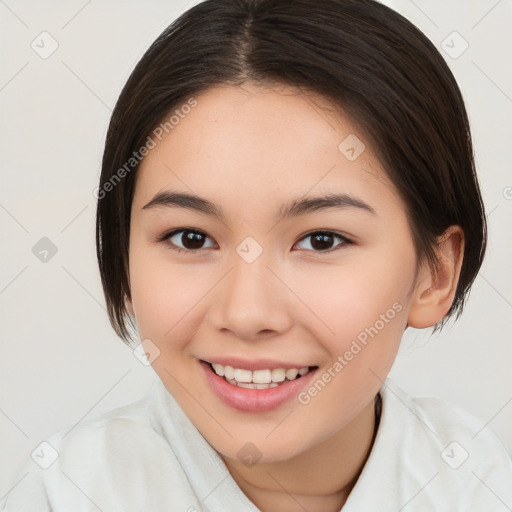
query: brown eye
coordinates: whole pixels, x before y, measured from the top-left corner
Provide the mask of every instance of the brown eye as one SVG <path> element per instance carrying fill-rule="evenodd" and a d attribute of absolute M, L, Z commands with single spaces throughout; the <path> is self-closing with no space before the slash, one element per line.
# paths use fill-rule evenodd
<path fill-rule="evenodd" d="M 178 251 L 198 251 L 206 248 L 203 243 L 210 238 L 205 234 L 197 230 L 183 229 L 176 230 L 164 236 L 164 240 L 168 242 L 172 247 Z"/>
<path fill-rule="evenodd" d="M 339 234 L 329 231 L 318 231 L 308 234 L 300 240 L 305 240 L 310 239 L 309 247 L 302 247 L 306 249 L 311 249 L 315 252 L 325 252 L 331 250 L 336 240 L 342 241 L 333 248 L 352 243 L 347 238 Z"/>

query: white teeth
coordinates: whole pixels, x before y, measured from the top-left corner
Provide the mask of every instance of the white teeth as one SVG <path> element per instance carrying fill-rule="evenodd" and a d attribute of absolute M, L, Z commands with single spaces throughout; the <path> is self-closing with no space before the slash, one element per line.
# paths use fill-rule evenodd
<path fill-rule="evenodd" d="M 228 379 L 227 381 L 231 384 L 235 386 L 251 389 L 267 389 L 271 387 L 276 387 L 279 385 L 276 383 L 272 383 L 274 382 L 268 383 L 247 383 L 239 382 L 234 379 Z"/>
<path fill-rule="evenodd" d="M 271 382 L 272 380 L 272 374 L 271 370 L 267 369 L 265 370 L 257 370 L 252 372 L 252 380 L 254 383 L 263 384 L 267 384 Z"/>
<path fill-rule="evenodd" d="M 237 386 L 245 388 L 254 389 L 256 389 L 256 386 L 258 385 L 251 383 L 239 382 L 238 381 Z"/>
<path fill-rule="evenodd" d="M 230 366 L 224 366 L 218 363 L 211 363 L 216 374 L 224 378 L 230 383 L 241 387 L 255 389 L 265 389 L 269 387 L 275 387 L 286 379 L 289 381 L 296 379 L 298 375 L 302 376 L 309 372 L 309 367 L 295 368 L 286 370 L 283 368 L 267 369 L 251 371 L 250 370 L 234 368 Z"/>
<path fill-rule="evenodd" d="M 216 373 L 220 376 L 224 376 L 224 367 L 221 365 L 217 363 L 213 363 L 212 365 Z"/>
<path fill-rule="evenodd" d="M 284 381 L 286 377 L 285 373 L 286 373 L 284 369 L 282 368 L 272 369 L 272 381 L 275 382 L 280 382 Z"/>
<path fill-rule="evenodd" d="M 227 379 L 234 379 L 234 368 L 229 366 L 225 366 L 224 369 L 224 375 L 226 378 Z M 221 366 L 220 364 L 219 366 Z"/>
<path fill-rule="evenodd" d="M 290 369 L 286 371 L 286 378 L 290 380 L 294 380 L 299 372 L 297 369 Z"/>
<path fill-rule="evenodd" d="M 234 372 L 234 379 L 240 383 L 248 383 L 252 382 L 252 371 L 248 370 L 239 369 L 235 369 Z"/>

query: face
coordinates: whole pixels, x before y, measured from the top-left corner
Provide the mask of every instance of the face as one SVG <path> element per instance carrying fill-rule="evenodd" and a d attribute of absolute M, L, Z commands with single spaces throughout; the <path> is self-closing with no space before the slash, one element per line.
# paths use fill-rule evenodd
<path fill-rule="evenodd" d="M 195 98 L 197 102 L 146 156 L 138 172 L 131 216 L 129 267 L 132 296 L 128 304 L 135 315 L 141 339 L 150 353 L 159 353 L 151 366 L 207 441 L 224 456 L 234 459 L 247 442 L 257 447 L 261 462 L 283 461 L 317 446 L 346 427 L 372 402 L 394 360 L 406 324 L 416 272 L 416 257 L 404 204 L 357 126 L 322 100 L 285 88 L 218 86 Z M 236 367 L 234 384 L 215 374 L 208 363 L 215 363 L 218 371 L 233 376 L 227 366 Z M 263 381 L 257 390 L 238 386 L 235 381 Z M 295 369 L 308 369 L 307 373 L 294 379 Z M 191 194 L 197 201 L 189 200 L 178 194 Z M 197 198 L 213 203 L 208 209 Z M 283 382 L 264 383 L 270 378 Z M 291 205 L 307 200 L 301 207 Z"/>

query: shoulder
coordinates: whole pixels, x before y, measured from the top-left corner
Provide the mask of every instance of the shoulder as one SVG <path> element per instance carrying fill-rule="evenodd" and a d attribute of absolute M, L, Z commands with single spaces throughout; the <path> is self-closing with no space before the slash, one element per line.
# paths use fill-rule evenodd
<path fill-rule="evenodd" d="M 109 450 L 119 444 L 123 444 L 128 440 L 139 439 L 142 443 L 146 440 L 154 441 L 156 433 L 152 431 L 148 406 L 147 396 L 141 399 L 116 408 L 92 418 L 86 419 L 74 424 L 69 424 L 48 437 L 46 441 L 56 449 L 61 451 L 64 456 L 76 450 L 80 450 L 83 445 L 94 446 L 98 449 L 110 447 Z"/>
<path fill-rule="evenodd" d="M 64 512 L 71 503 L 76 510 L 95 510 L 95 505 L 104 510 L 142 510 L 150 497 L 162 509 L 171 509 L 176 489 L 185 488 L 187 484 L 177 457 L 152 421 L 152 398 L 154 391 L 153 385 L 144 398 L 78 423 L 68 425 L 40 442 L 18 474 L 19 484 L 8 496 L 5 510 L 9 512 L 43 510 Z"/>
<path fill-rule="evenodd" d="M 412 397 L 388 378 L 382 390 L 383 408 L 387 407 L 387 429 L 394 431 L 390 437 L 395 439 L 395 445 L 401 460 L 412 474 L 419 475 L 417 485 L 423 479 L 425 484 L 429 483 L 422 493 L 426 499 L 431 494 L 432 503 L 438 495 L 449 497 L 456 510 L 477 510 L 477 504 L 488 506 L 492 503 L 496 510 L 502 510 L 503 502 L 512 507 L 512 460 L 504 445 L 491 428 L 489 422 L 485 422 L 456 405 L 442 399 L 431 397 Z"/>
<path fill-rule="evenodd" d="M 127 468 L 143 467 L 146 462 L 155 465 L 160 461 L 173 463 L 177 461 L 173 452 L 153 421 L 154 396 L 155 390 L 153 385 L 143 398 L 100 415 L 68 426 L 56 432 L 46 440 L 47 444 L 54 448 L 58 455 L 57 464 L 62 469 L 90 468 L 105 475 L 117 475 L 120 471 L 126 472 Z"/>
<path fill-rule="evenodd" d="M 511 459 L 503 444 L 491 428 L 489 424 L 478 418 L 457 405 L 445 400 L 429 396 L 410 396 L 388 379 L 387 384 L 395 396 L 395 401 L 400 401 L 405 407 L 403 414 L 409 417 L 407 422 L 411 427 L 411 431 L 416 433 L 423 432 L 431 443 L 443 448 L 447 447 L 446 442 L 453 442 L 465 445 L 467 450 L 472 450 L 475 456 L 486 452 L 487 458 L 490 452 L 507 464 Z"/>
<path fill-rule="evenodd" d="M 452 450 L 461 455 L 463 451 L 478 458 L 485 454 L 486 461 L 504 464 L 504 467 L 510 467 L 511 458 L 500 439 L 495 434 L 490 425 L 455 404 L 445 400 L 428 396 L 411 396 L 402 389 L 394 382 L 388 378 L 382 388 L 384 407 L 388 408 L 389 421 L 396 423 L 395 428 L 401 430 L 403 435 L 402 442 L 426 443 L 432 448 L 448 449 L 448 459 Z"/>

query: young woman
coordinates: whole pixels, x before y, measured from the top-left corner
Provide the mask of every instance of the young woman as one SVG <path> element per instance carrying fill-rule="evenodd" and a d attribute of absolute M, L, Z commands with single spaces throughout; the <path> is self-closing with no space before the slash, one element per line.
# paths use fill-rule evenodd
<path fill-rule="evenodd" d="M 484 255 L 486 238 L 485 216 L 474 165 L 470 129 L 462 97 L 451 72 L 436 49 L 418 29 L 391 9 L 371 0 L 207 0 L 182 15 L 154 42 L 133 71 L 115 106 L 106 142 L 98 194 L 97 227 L 98 260 L 110 318 L 115 331 L 130 345 L 139 341 L 159 378 L 146 398 L 79 425 L 68 434 L 56 433 L 47 443 L 59 456 L 46 470 L 30 464 L 30 479 L 9 495 L 6 511 L 242 511 L 289 512 L 506 511 L 512 508 L 512 463 L 504 447 L 489 428 L 460 409 L 436 399 L 412 398 L 387 378 L 406 328 L 441 327 L 450 316 L 460 314 Z"/>

